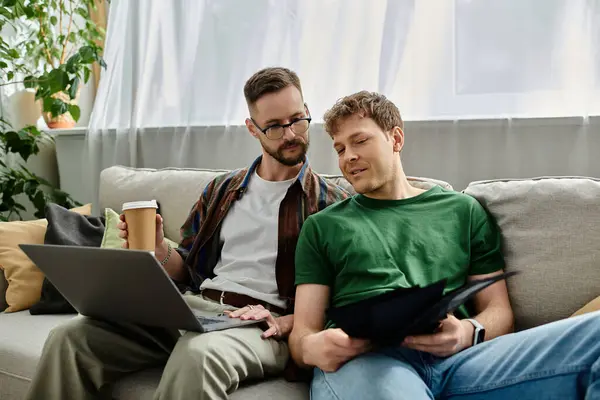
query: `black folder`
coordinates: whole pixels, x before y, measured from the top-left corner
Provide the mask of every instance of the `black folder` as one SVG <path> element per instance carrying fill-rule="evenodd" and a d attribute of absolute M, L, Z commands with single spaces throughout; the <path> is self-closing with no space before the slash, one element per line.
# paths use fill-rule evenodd
<path fill-rule="evenodd" d="M 488 278 L 471 281 L 456 289 L 444 294 L 446 283 L 445 279 L 424 287 L 415 286 L 410 288 L 402 288 L 339 307 L 333 307 L 328 310 L 327 315 L 332 322 L 352 337 L 372 340 L 374 344 L 387 345 L 400 344 L 406 336 L 433 333 L 438 327 L 441 321 L 470 299 L 478 292 L 498 281 L 505 279 L 518 273 L 518 271 L 512 271 Z"/>

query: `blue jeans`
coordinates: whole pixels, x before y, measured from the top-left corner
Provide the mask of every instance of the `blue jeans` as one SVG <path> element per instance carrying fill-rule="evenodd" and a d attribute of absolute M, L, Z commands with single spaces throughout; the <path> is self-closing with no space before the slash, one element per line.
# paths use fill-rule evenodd
<path fill-rule="evenodd" d="M 325 373 L 319 369 L 315 369 L 311 390 L 311 400 L 331 399 L 345 400 L 350 399 L 383 400 L 459 399 L 463 400 L 492 399 L 543 400 L 547 399 L 568 400 L 573 399 L 600 400 L 600 312 L 595 312 L 496 338 L 465 350 L 448 358 L 440 358 L 424 353 L 402 347 L 389 348 L 365 354 L 350 361 L 334 373 Z"/>

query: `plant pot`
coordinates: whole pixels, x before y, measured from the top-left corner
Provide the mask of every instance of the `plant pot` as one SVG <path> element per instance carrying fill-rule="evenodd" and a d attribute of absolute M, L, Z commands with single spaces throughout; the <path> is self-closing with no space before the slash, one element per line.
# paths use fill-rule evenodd
<path fill-rule="evenodd" d="M 76 122 L 69 112 L 56 117 L 53 117 L 50 112 L 42 112 L 43 116 L 48 128 L 53 129 L 67 129 L 75 127 Z M 79 90 L 76 98 L 71 100 L 69 96 L 65 92 L 61 92 L 56 93 L 51 97 L 59 99 L 68 104 L 76 104 L 79 96 Z"/>

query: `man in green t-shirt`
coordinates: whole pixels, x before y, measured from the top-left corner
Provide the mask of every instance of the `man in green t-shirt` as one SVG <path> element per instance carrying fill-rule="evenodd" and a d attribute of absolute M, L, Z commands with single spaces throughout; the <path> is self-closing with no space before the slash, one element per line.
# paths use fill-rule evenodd
<path fill-rule="evenodd" d="M 325 128 L 332 138 L 342 172 L 358 194 L 308 218 L 303 225 L 296 251 L 296 295 L 294 327 L 290 339 L 291 355 L 300 366 L 314 367 L 311 399 L 431 399 L 435 398 L 488 399 L 600 399 L 600 312 L 592 313 L 513 334 L 513 317 L 505 282 L 501 280 L 475 295 L 472 316 L 463 306 L 442 321 L 435 333 L 408 337 L 396 346 L 376 347 L 365 340 L 350 337 L 326 320 L 326 308 L 349 304 L 403 287 L 423 286 L 447 279 L 447 290 L 455 289 L 468 281 L 501 274 L 504 268 L 500 232 L 495 222 L 482 206 L 471 196 L 437 187 L 426 190 L 411 186 L 403 170 L 400 155 L 404 142 L 403 122 L 396 106 L 381 94 L 360 92 L 341 99 L 325 115 Z"/>

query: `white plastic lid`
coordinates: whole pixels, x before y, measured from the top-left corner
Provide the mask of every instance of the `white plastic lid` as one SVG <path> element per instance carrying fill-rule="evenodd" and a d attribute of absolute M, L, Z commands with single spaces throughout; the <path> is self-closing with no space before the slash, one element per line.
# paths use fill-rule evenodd
<path fill-rule="evenodd" d="M 152 200 L 148 201 L 139 201 L 127 202 L 122 205 L 122 209 L 123 211 L 127 210 L 145 208 L 153 208 L 157 209 L 158 207 L 156 200 Z"/>

